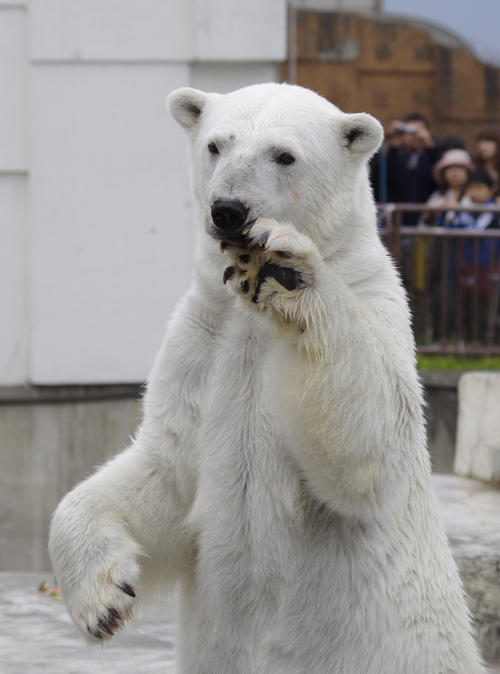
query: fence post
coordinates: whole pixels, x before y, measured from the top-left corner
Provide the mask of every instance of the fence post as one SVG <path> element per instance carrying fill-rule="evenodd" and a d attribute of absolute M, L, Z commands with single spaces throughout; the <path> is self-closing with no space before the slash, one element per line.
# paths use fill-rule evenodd
<path fill-rule="evenodd" d="M 394 215 L 394 237 L 393 256 L 397 263 L 400 270 L 401 270 L 401 237 L 402 217 L 402 213 L 396 204 Z"/>

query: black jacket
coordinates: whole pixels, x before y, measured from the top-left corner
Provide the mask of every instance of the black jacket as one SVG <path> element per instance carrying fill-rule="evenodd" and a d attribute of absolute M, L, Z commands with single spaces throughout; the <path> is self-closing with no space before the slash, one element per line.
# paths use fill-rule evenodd
<path fill-rule="evenodd" d="M 390 147 L 387 152 L 387 196 L 389 202 L 414 203 L 425 203 L 430 195 L 438 188 L 432 176 L 432 169 L 435 163 L 440 159 L 441 153 L 437 147 L 422 150 L 412 165 L 410 152 L 404 148 Z M 419 214 L 405 214 L 404 224 L 416 224 Z"/>

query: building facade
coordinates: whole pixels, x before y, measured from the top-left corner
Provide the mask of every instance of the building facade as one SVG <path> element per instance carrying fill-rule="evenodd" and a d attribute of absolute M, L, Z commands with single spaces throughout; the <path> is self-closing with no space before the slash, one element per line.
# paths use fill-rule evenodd
<path fill-rule="evenodd" d="M 141 382 L 147 376 L 173 306 L 187 288 L 192 270 L 194 236 L 185 136 L 165 112 L 165 95 L 179 86 L 191 86 L 223 93 L 252 83 L 279 80 L 279 63 L 286 58 L 286 6 L 284 0 L 258 0 L 243 4 L 225 0 L 71 0 L 0 0 L 0 237 L 0 274 L 2 329 L 0 333 L 0 385 Z"/>
<path fill-rule="evenodd" d="M 472 152 L 477 134 L 486 126 L 500 124 L 500 69 L 487 65 L 474 56 L 468 45 L 454 34 L 432 24 L 389 17 L 372 13 L 354 13 L 304 10 L 297 11 L 296 42 L 296 82 L 317 91 L 347 112 L 368 112 L 380 120 L 385 127 L 392 121 L 413 112 L 424 114 L 429 120 L 433 132 L 437 137 L 460 136 Z M 288 78 L 289 66 L 288 62 L 283 65 L 282 78 Z"/>

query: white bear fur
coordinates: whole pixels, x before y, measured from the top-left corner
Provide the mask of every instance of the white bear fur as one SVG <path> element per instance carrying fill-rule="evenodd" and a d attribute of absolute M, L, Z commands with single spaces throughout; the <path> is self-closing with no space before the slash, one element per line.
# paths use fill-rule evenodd
<path fill-rule="evenodd" d="M 196 269 L 191 288 L 176 309 L 148 384 L 143 422 L 132 445 L 68 494 L 57 508 L 51 527 L 50 549 L 57 580 L 72 619 L 91 642 L 108 638 L 97 622 L 113 605 L 125 620 L 132 615 L 135 599 L 118 587 L 127 582 L 141 599 L 162 588 L 180 587 L 179 673 L 190 674 L 476 674 L 484 672 L 471 632 L 463 590 L 437 510 L 430 475 L 419 385 L 407 302 L 395 268 L 377 234 L 375 208 L 367 176 L 367 161 L 382 141 L 382 128 L 369 114 L 347 115 L 310 90 L 266 83 L 221 96 L 182 88 L 169 96 L 171 114 L 187 131 L 190 144 L 193 188 L 203 226 L 199 234 Z M 247 302 L 233 283 L 221 283 L 228 260 L 214 237 L 210 209 L 214 199 L 234 199 L 249 205 L 252 241 L 270 232 L 269 247 L 288 250 L 308 281 L 307 288 L 290 292 L 271 282 L 263 287 L 261 304 Z M 295 158 L 293 166 L 278 165 L 276 157 L 285 151 Z M 206 147 L 215 142 L 220 153 L 214 157 Z"/>

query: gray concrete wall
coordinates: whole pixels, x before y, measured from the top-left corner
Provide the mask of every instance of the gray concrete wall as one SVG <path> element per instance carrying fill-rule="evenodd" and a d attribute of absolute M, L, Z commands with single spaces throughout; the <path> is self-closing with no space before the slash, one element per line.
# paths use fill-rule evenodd
<path fill-rule="evenodd" d="M 47 532 L 50 518 L 58 502 L 67 491 L 99 465 L 129 443 L 141 416 L 141 405 L 134 396 L 136 387 L 50 387 L 23 389 L 19 388 L 0 389 L 0 571 L 43 571 L 51 569 L 47 554 Z M 58 398 L 74 402 L 56 402 Z M 15 403 L 6 404 L 9 399 Z"/>
<path fill-rule="evenodd" d="M 454 460 L 456 437 L 458 406 L 457 383 L 462 372 L 446 371 L 433 371 L 429 370 L 420 372 L 424 386 L 426 406 L 425 412 L 427 427 L 428 447 L 434 473 L 452 473 Z"/>
<path fill-rule="evenodd" d="M 113 386 L 5 387 L 0 389 L 0 571 L 44 571 L 50 569 L 46 548 L 48 526 L 52 512 L 63 495 L 97 466 L 126 446 L 141 418 L 141 406 L 137 399 L 138 386 Z M 452 473 L 457 415 L 457 374 L 423 373 L 426 389 L 429 447 L 434 473 Z"/>

